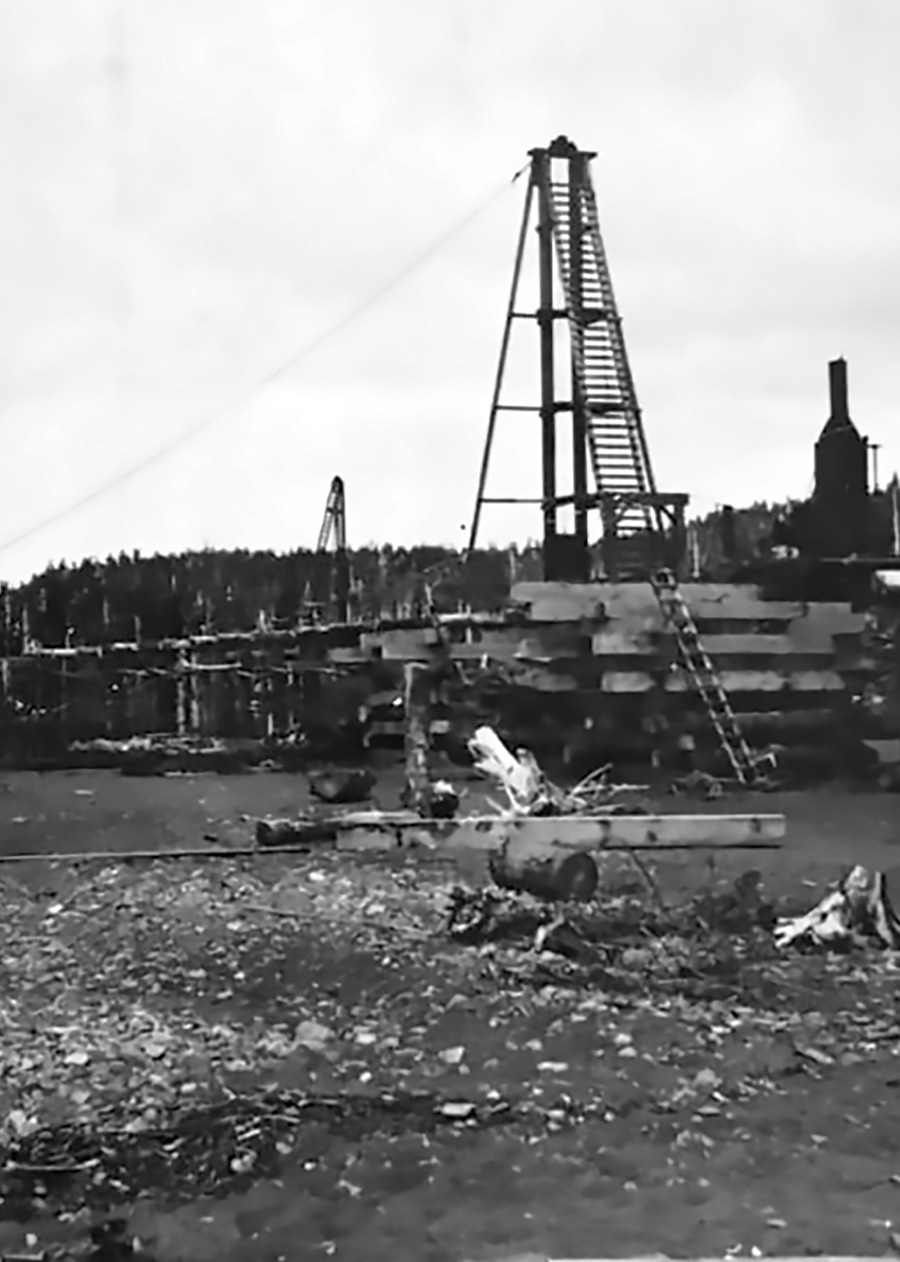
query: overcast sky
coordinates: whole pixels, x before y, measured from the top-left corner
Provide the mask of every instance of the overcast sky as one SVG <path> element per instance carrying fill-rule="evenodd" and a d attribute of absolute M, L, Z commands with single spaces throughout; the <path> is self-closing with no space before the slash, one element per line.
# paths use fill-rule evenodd
<path fill-rule="evenodd" d="M 690 492 L 694 510 L 809 493 L 813 443 L 827 415 L 827 360 L 848 358 L 852 417 L 881 449 L 882 480 L 900 463 L 897 406 L 900 396 L 900 7 L 895 0 L 110 0 L 0 0 L 0 424 L 4 436 L 0 544 L 31 530 L 225 407 L 223 419 L 132 478 L 0 554 L 0 577 L 18 580 L 58 558 L 214 546 L 285 549 L 314 544 L 331 476 L 345 477 L 350 541 L 462 543 L 471 514 L 525 185 L 510 182 L 529 150 L 564 132 L 597 154 L 592 177 L 659 489 Z M 524 412 L 501 419 L 490 489 L 496 496 L 537 494 L 538 423 Z M 482 208 L 408 277 L 268 386 L 254 386 L 358 307 L 477 208 Z M 507 401 L 530 404 L 537 348 L 532 326 L 516 331 Z M 484 542 L 538 535 L 537 510 L 492 507 L 483 518 Z"/>

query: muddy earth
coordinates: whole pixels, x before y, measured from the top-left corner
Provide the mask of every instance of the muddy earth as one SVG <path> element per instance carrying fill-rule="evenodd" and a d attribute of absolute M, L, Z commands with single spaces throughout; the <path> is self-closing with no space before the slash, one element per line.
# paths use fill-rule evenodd
<path fill-rule="evenodd" d="M 123 851 L 245 844 L 255 816 L 288 814 L 304 805 L 304 779 L 285 775 L 197 776 L 131 780 L 111 772 L 4 776 L 0 800 L 0 851 L 35 858 L 0 866 L 5 916 L 0 962 L 1 1250 L 59 1257 L 274 1261 L 336 1258 L 362 1262 L 452 1262 L 534 1252 L 557 1256 L 887 1253 L 900 1215 L 898 968 L 884 951 L 777 952 L 764 924 L 724 924 L 715 898 L 751 867 L 778 913 L 806 910 L 852 862 L 891 872 L 900 861 L 897 797 L 828 791 L 690 805 L 690 810 L 784 810 L 789 830 L 781 851 L 672 856 L 651 865 L 656 891 L 625 858 L 605 862 L 592 916 L 597 950 L 590 960 L 535 948 L 533 932 L 465 943 L 447 932 L 452 892 L 485 887 L 484 865 L 473 857 L 306 855 L 120 861 Z M 384 806 L 394 806 L 399 782 L 388 773 L 375 791 Z M 109 857 L 72 863 L 45 856 L 102 851 Z"/>

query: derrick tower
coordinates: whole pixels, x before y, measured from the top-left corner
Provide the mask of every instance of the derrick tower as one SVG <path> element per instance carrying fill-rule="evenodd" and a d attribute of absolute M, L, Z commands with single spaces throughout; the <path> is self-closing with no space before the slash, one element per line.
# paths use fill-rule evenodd
<path fill-rule="evenodd" d="M 602 528 L 601 552 L 603 569 L 610 579 L 643 577 L 663 565 L 680 571 L 685 553 L 684 511 L 687 495 L 660 495 L 657 490 L 603 242 L 589 166 L 595 154 L 580 150 L 563 135 L 548 147 L 530 150 L 530 173 L 468 547 L 475 548 L 484 504 L 539 503 L 542 512 L 545 579 L 588 581 L 592 570 L 588 521 L 591 510 L 598 510 Z M 486 489 L 497 418 L 502 411 L 537 412 L 540 418 L 542 485 L 540 499 L 489 498 Z M 501 400 L 513 323 L 521 318 L 537 321 L 540 350 L 540 404 L 508 404 Z M 516 310 L 521 276 L 536 202 L 539 304 L 535 313 Z M 561 416 L 571 424 L 571 491 L 560 491 L 557 440 Z M 570 368 L 567 383 L 558 382 L 556 344 L 563 335 L 567 325 Z M 560 508 L 572 507 L 575 527 L 571 534 L 559 530 Z"/>

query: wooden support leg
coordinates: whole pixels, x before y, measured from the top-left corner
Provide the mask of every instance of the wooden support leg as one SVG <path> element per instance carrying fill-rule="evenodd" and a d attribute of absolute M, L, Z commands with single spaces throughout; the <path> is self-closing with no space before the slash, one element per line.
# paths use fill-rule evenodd
<path fill-rule="evenodd" d="M 427 668 L 420 663 L 407 663 L 405 667 L 405 722 L 406 784 L 405 803 L 411 809 L 425 812 L 428 806 L 430 785 L 429 762 L 429 731 L 430 689 Z"/>

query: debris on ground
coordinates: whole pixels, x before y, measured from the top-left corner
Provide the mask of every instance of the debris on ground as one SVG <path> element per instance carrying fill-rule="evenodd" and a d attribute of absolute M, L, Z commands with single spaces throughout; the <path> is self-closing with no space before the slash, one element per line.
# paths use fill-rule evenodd
<path fill-rule="evenodd" d="M 64 753 L 37 761 L 46 767 L 117 768 L 127 777 L 146 777 L 205 772 L 225 774 L 278 769 L 290 772 L 306 768 L 314 761 L 328 761 L 356 757 L 361 751 L 361 743 L 355 739 L 353 731 L 338 722 L 337 727 L 305 730 L 295 728 L 272 733 L 264 738 L 226 738 L 166 733 L 144 734 L 122 739 L 98 738 L 71 742 Z"/>
<path fill-rule="evenodd" d="M 429 811 L 431 818 L 440 819 L 450 819 L 455 817 L 460 806 L 462 795 L 448 780 L 438 780 L 432 784 L 429 796 Z"/>
<path fill-rule="evenodd" d="M 376 781 L 375 775 L 369 769 L 333 769 L 306 772 L 311 794 L 320 800 L 330 804 L 351 804 L 370 800 Z"/>
<path fill-rule="evenodd" d="M 149 1187 L 186 1199 L 215 1192 L 219 1195 L 245 1187 L 260 1178 L 276 1178 L 302 1139 L 302 1130 L 315 1126 L 357 1142 L 374 1134 L 433 1133 L 441 1127 L 483 1128 L 514 1122 L 540 1124 L 547 1111 L 522 1103 L 516 1105 L 496 1091 L 482 1100 L 460 1100 L 432 1093 L 400 1091 L 371 1094 L 315 1094 L 293 1091 L 258 1091 L 201 1108 L 175 1107 L 141 1129 L 76 1124 L 43 1129 L 8 1145 L 0 1182 L 4 1200 L 28 1201 L 52 1186 L 55 1205 L 109 1207 L 137 1197 Z M 586 1110 L 571 1108 L 571 1121 L 582 1120 Z"/>
<path fill-rule="evenodd" d="M 822 946 L 865 946 L 874 943 L 890 949 L 900 948 L 900 921 L 891 903 L 884 872 L 871 872 L 857 864 L 839 883 L 837 889 L 828 894 L 806 915 L 781 919 L 775 927 L 775 939 L 779 946 L 807 944 Z"/>
<path fill-rule="evenodd" d="M 644 790 L 647 786 L 614 784 L 609 781 L 610 765 L 597 769 L 570 790 L 562 790 L 547 779 L 531 752 L 520 748 L 514 756 L 491 728 L 481 727 L 468 744 L 482 774 L 493 776 L 505 789 L 511 805 L 505 809 L 491 802 L 499 819 L 523 816 L 646 814 L 648 809 L 640 804 L 628 805 L 614 800 L 620 794 Z M 455 819 L 465 794 L 447 780 L 431 778 L 423 723 L 409 725 L 406 778 L 399 798 L 411 821 Z M 325 815 L 308 812 L 289 819 L 264 818 L 256 822 L 256 844 L 262 848 L 335 842 L 341 829 L 351 825 L 351 817 L 340 813 Z M 306 773 L 312 793 L 321 801 L 333 807 L 367 800 L 376 780 L 368 770 L 330 769 Z M 563 861 L 561 872 L 548 881 L 539 874 L 529 874 L 523 889 L 536 882 L 535 892 L 557 898 L 590 897 L 597 885 L 597 873 L 593 860 L 581 854 Z M 353 826 L 395 822 L 398 814 L 375 809 L 364 816 L 354 815 Z"/>
<path fill-rule="evenodd" d="M 707 800 L 716 800 L 723 796 L 727 782 L 723 779 L 695 768 L 687 774 L 673 780 L 670 787 L 670 792 L 676 795 L 689 795 L 700 796 Z"/>
<path fill-rule="evenodd" d="M 406 783 L 400 793 L 400 802 L 403 807 L 414 811 L 422 819 L 453 819 L 458 811 L 463 796 L 449 781 L 443 779 L 435 781 L 429 781 L 417 789 Z"/>
<path fill-rule="evenodd" d="M 552 783 L 543 772 L 531 751 L 521 748 L 512 753 L 493 729 L 482 725 L 468 742 L 477 771 L 500 785 L 508 797 L 507 809 L 500 808 L 501 814 L 516 816 L 547 816 L 581 814 L 588 815 L 609 813 L 615 796 L 626 792 L 645 791 L 646 785 L 615 785 L 609 781 L 610 765 L 599 768 L 591 773 L 570 790 L 564 790 Z M 628 813 L 642 813 L 637 809 Z"/>
<path fill-rule="evenodd" d="M 318 851 L 309 856 L 137 867 L 111 861 L 98 871 L 57 873 L 70 884 L 47 895 L 4 882 L 4 942 L 0 958 L 0 1117 L 0 1221 L 113 1210 L 140 1195 L 191 1199 L 312 1170 L 327 1183 L 350 1151 L 364 1148 L 380 1170 L 407 1135 L 443 1145 L 480 1127 L 529 1145 L 584 1122 L 603 1127 L 640 1109 L 641 1126 L 678 1126 L 678 1135 L 695 1135 L 731 1106 L 771 1092 L 777 1075 L 820 1076 L 888 1053 L 900 1043 L 900 1025 L 884 1014 L 897 977 L 890 955 L 778 952 L 758 871 L 669 907 L 605 875 L 603 896 L 563 906 L 504 889 L 462 889 L 441 865 L 393 865 Z"/>
<path fill-rule="evenodd" d="M 616 993 L 645 992 L 661 985 L 674 992 L 709 998 L 748 995 L 765 988 L 761 969 L 777 957 L 770 933 L 775 917 L 771 904 L 761 897 L 757 872 L 746 873 L 729 888 L 716 894 L 706 892 L 674 908 L 648 907 L 646 901 L 632 896 L 606 897 L 600 902 L 567 906 L 564 911 L 530 895 L 504 891 L 455 889 L 450 896 L 446 930 L 451 939 L 468 946 L 509 946 L 518 954 L 513 966 L 523 975 L 529 971 L 546 981 L 549 955 L 557 955 L 578 967 L 582 981 Z M 558 978 L 576 979 L 570 966 Z"/>
<path fill-rule="evenodd" d="M 557 813 L 561 805 L 561 794 L 547 781 L 531 752 L 521 748 L 513 754 L 492 728 L 484 726 L 477 729 L 468 743 L 477 770 L 500 785 L 506 791 L 510 810 L 517 814 Z"/>

